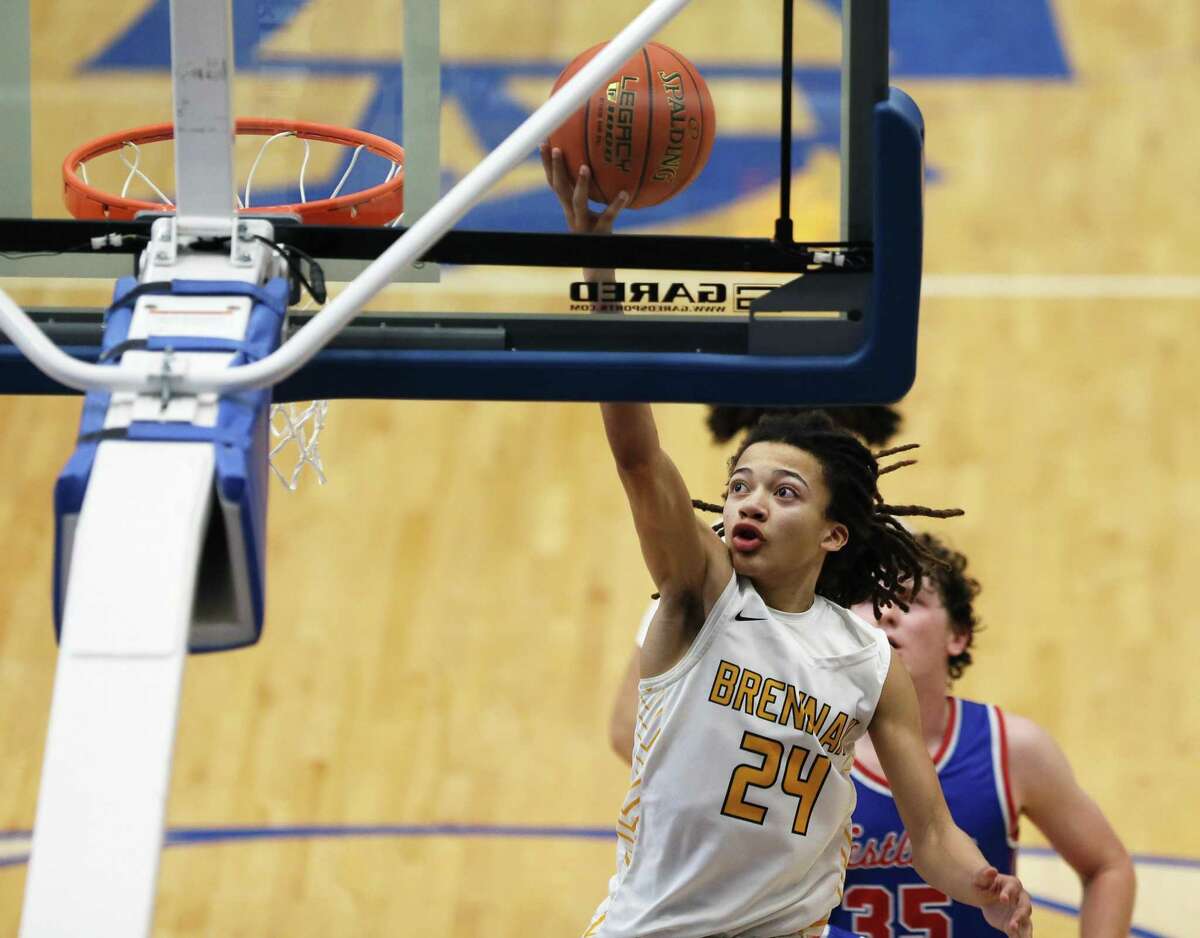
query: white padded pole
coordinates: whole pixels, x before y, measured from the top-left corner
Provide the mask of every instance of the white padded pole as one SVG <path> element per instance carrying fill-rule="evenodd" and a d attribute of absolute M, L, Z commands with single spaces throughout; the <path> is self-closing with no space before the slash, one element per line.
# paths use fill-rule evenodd
<path fill-rule="evenodd" d="M 654 0 L 644 11 L 392 245 L 283 346 L 263 360 L 229 370 L 221 375 L 191 376 L 184 374 L 171 378 L 171 387 L 181 393 L 228 392 L 277 384 L 299 369 L 348 323 L 374 295 L 390 283 L 398 270 L 419 258 L 485 195 L 486 191 L 522 160 L 581 105 L 587 96 L 690 1 L 686 0 Z M 158 390 L 158 377 L 87 364 L 62 353 L 0 289 L 0 327 L 37 367 L 59 383 L 82 390 L 99 388 L 151 392 Z"/>
<path fill-rule="evenodd" d="M 150 934 L 187 640 L 200 555 L 213 498 L 214 448 L 210 443 L 139 443 L 120 441 L 99 446 L 76 532 L 19 938 L 79 938 L 86 935 L 139 938 Z"/>

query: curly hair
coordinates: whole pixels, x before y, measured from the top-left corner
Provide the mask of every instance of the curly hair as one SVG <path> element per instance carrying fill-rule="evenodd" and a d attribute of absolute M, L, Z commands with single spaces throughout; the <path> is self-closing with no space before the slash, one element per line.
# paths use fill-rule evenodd
<path fill-rule="evenodd" d="M 824 409 L 834 423 L 859 437 L 871 446 L 882 446 L 887 444 L 899 430 L 902 420 L 900 413 L 892 407 L 884 405 L 866 405 L 862 406 L 831 407 Z M 725 443 L 740 432 L 753 426 L 766 415 L 791 414 L 810 412 L 811 408 L 776 408 L 711 405 L 706 422 L 715 443 Z"/>
<path fill-rule="evenodd" d="M 970 651 L 976 632 L 982 630 L 972 604 L 981 589 L 979 582 L 965 572 L 969 561 L 964 554 L 955 550 L 932 534 L 920 533 L 915 536 L 916 541 L 933 562 L 924 567 L 923 576 L 935 587 L 955 635 L 967 637 L 963 652 L 948 657 L 949 674 L 952 680 L 958 679 L 973 661 Z"/>
<path fill-rule="evenodd" d="M 854 435 L 839 426 L 822 410 L 772 414 L 762 417 L 749 432 L 728 465 L 731 473 L 748 447 L 760 442 L 781 442 L 809 453 L 820 463 L 830 497 L 825 516 L 846 526 L 850 536 L 844 548 L 827 556 L 818 577 L 817 593 L 844 607 L 870 599 L 877 612 L 881 606 L 892 602 L 906 609 L 902 596 L 905 583 L 919 580 L 923 570 L 937 566 L 938 560 L 928 553 L 898 519 L 902 516 L 949 517 L 963 514 L 959 509 L 936 510 L 920 506 L 895 506 L 886 504 L 878 490 L 878 477 L 895 466 L 881 470 L 877 458 Z M 883 457 L 912 448 L 901 447 L 879 454 Z M 697 503 L 699 508 L 722 510 L 718 507 Z"/>

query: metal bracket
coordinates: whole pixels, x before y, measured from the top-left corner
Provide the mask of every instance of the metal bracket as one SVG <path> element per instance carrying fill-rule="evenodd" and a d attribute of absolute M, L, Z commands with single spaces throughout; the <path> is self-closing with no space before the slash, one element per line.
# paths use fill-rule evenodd
<path fill-rule="evenodd" d="M 863 312 L 869 307 L 873 277 L 872 271 L 842 271 L 822 268 L 803 275 L 752 300 L 749 309 L 748 352 L 753 355 L 824 355 L 854 351 L 861 343 Z M 763 316 L 771 313 L 840 312 L 840 316 L 813 319 L 798 325 L 794 318 L 777 319 Z"/>
<path fill-rule="evenodd" d="M 151 261 L 157 266 L 163 267 L 175 265 L 178 254 L 178 244 L 177 219 L 173 216 L 165 216 L 157 219 L 152 223 L 151 232 Z"/>
<path fill-rule="evenodd" d="M 274 228 L 269 220 L 236 217 L 209 217 L 193 216 L 181 219 L 172 215 L 156 217 L 152 223 L 149 247 L 144 254 L 142 280 L 195 279 L 235 279 L 261 283 L 270 277 L 286 273 L 286 265 L 269 246 L 258 240 L 274 241 Z M 228 256 L 192 248 L 200 239 L 229 240 Z"/>
<path fill-rule="evenodd" d="M 247 268 L 253 266 L 255 262 L 253 247 L 264 247 L 254 242 L 248 223 L 234 216 L 230 241 L 230 264 L 235 267 Z"/>
<path fill-rule="evenodd" d="M 860 311 L 865 308 L 870 294 L 872 275 L 871 271 L 851 271 L 835 273 L 831 271 L 823 270 L 805 274 L 753 299 L 749 308 L 752 319 L 756 313 L 779 312 L 815 312 L 839 310 L 853 310 Z"/>

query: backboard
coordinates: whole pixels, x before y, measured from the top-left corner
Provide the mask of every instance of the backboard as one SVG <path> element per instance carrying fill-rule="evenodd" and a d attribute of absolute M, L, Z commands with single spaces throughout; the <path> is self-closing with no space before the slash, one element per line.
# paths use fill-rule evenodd
<path fill-rule="evenodd" d="M 664 399 L 708 399 L 714 375 L 749 399 L 825 402 L 894 398 L 906 390 L 915 360 L 915 324 L 920 250 L 921 120 L 912 107 L 889 112 L 919 148 L 902 167 L 904 196 L 891 215 L 904 223 L 891 240 L 908 251 L 888 264 L 876 263 L 876 105 L 888 110 L 886 3 L 797 2 L 765 9 L 760 3 L 729 11 L 728 28 L 714 33 L 710 18 L 683 14 L 658 37 L 695 60 L 713 93 L 719 129 L 709 164 L 690 188 L 660 207 L 624 213 L 616 238 L 589 246 L 596 266 L 617 266 L 626 315 L 619 322 L 591 315 L 591 297 L 579 282 L 579 243 L 563 239 L 561 217 L 533 151 L 466 216 L 448 241 L 400 277 L 442 283 L 385 292 L 371 309 L 407 318 L 365 326 L 385 347 L 361 350 L 384 370 L 372 384 L 345 391 L 347 396 L 420 396 L 422 383 L 393 382 L 394 352 L 576 354 L 676 354 L 667 371 L 699 369 L 692 377 L 668 385 L 598 383 L 595 369 L 556 389 L 522 391 L 511 382 L 435 382 L 429 396 L 658 396 Z M 642 7 L 630 1 L 574 14 L 571 29 L 503 21 L 485 5 L 377 4 L 359 18 L 324 0 L 233 3 L 236 113 L 341 123 L 402 141 L 407 151 L 405 225 L 416 218 L 544 100 L 558 72 L 578 51 L 612 35 Z M 5 9 L 4 33 L 14 47 L 23 31 L 33 40 L 4 59 L 8 124 L 19 130 L 0 157 L 13 184 L 1 209 L 12 218 L 62 219 L 60 165 L 64 152 L 86 139 L 171 117 L 169 0 L 126 0 L 103 27 L 86 29 L 19 1 Z M 62 313 L 104 305 L 59 278 L 107 277 L 129 272 L 129 258 L 73 252 L 63 256 L 0 258 L 0 274 L 22 277 L 25 302 Z M 280 236 L 320 258 L 331 281 L 348 280 L 395 237 L 391 231 L 285 231 Z M 301 151 L 285 140 L 264 159 L 254 180 L 255 199 L 294 201 Z M 100 229 L 0 227 L 0 251 L 67 250 L 88 242 Z M 331 189 L 344 172 L 349 153 L 314 153 L 306 172 L 310 190 Z M 896 377 L 885 382 L 829 379 L 844 368 L 879 376 L 863 362 L 875 353 L 899 365 Z M 153 179 L 170 178 L 169 148 L 153 155 L 147 146 L 138 167 Z M 907 286 L 877 289 L 876 269 L 909 274 Z M 848 245 L 854 262 L 846 268 L 814 260 L 817 252 L 833 258 Z M 639 360 L 643 378 L 664 374 L 665 359 Z M 748 207 L 732 230 L 725 209 L 732 198 Z M 814 373 L 802 388 L 779 380 L 797 369 Z M 874 309 L 872 296 L 909 308 L 901 314 Z M 126 166 L 114 162 L 110 185 L 123 186 Z M 7 388 L 38 391 L 14 371 Z M 505 354 L 505 363 L 528 375 L 529 363 Z M 886 320 L 897 329 L 888 339 L 874 334 Z M 350 178 L 369 185 L 366 161 Z M 86 330 L 87 316 L 67 315 L 71 323 Z M 764 295 L 794 280 L 790 292 Z M 241 154 L 242 175 L 254 153 Z"/>

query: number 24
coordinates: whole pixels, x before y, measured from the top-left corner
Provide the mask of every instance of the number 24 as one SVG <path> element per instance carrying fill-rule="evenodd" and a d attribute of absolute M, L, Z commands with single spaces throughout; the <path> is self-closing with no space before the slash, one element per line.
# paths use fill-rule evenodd
<path fill-rule="evenodd" d="M 745 764 L 737 766 L 732 773 L 721 813 L 726 816 L 762 825 L 769 808 L 747 800 L 747 788 L 767 789 L 774 786 L 783 763 L 784 745 L 776 740 L 745 731 L 740 746 L 741 750 L 762 756 L 763 760 L 760 766 Z M 806 775 L 803 771 L 811 752 L 803 747 L 797 745 L 792 747 L 783 769 L 782 789 L 785 793 L 799 799 L 792 829 L 795 834 L 806 835 L 815 804 L 828 775 L 831 761 L 818 753 Z"/>

